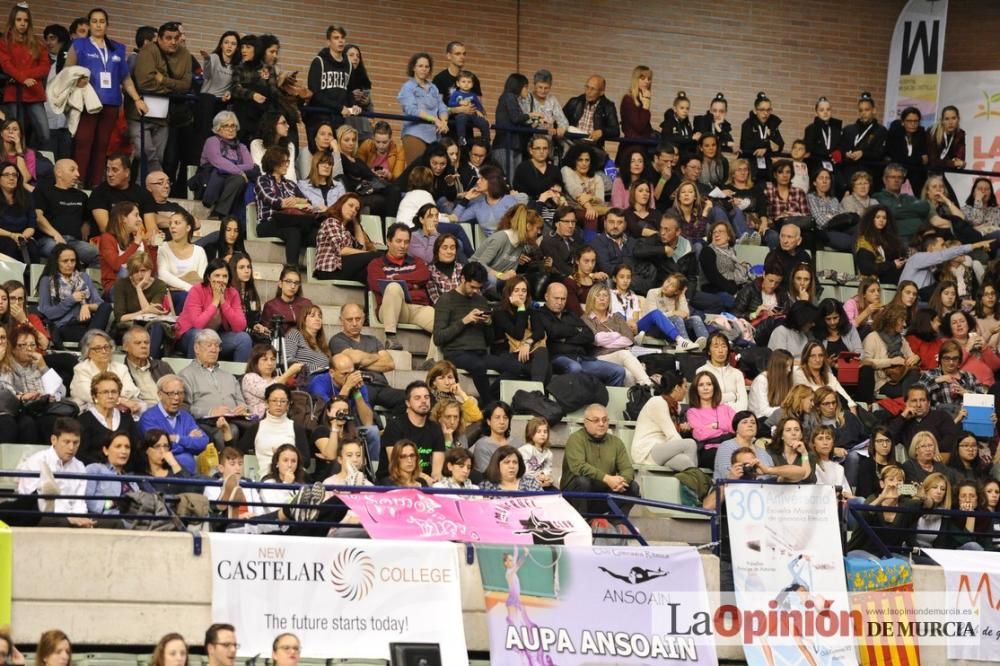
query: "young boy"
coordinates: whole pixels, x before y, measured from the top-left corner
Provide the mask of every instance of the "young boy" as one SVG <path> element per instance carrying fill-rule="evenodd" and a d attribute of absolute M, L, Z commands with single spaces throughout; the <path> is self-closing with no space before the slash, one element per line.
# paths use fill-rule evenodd
<path fill-rule="evenodd" d="M 806 143 L 802 140 L 795 140 L 792 145 L 790 153 L 793 165 L 793 176 L 791 181 L 791 185 L 800 189 L 809 193 L 810 187 L 809 169 L 805 159 L 807 152 Z"/>
<path fill-rule="evenodd" d="M 480 97 L 473 92 L 474 80 L 473 75 L 467 71 L 461 71 L 456 80 L 456 89 L 452 92 L 447 105 L 453 112 L 453 116 L 460 145 L 464 148 L 468 143 L 468 123 L 479 129 L 480 135 L 484 140 L 489 140 L 490 134 L 490 129 Z"/>

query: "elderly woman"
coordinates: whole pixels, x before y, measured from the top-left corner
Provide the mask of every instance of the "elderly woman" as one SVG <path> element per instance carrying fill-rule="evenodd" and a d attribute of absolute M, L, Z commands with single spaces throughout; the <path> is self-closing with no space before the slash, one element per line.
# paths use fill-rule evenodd
<path fill-rule="evenodd" d="M 139 392 L 125 364 L 112 361 L 112 356 L 115 350 L 114 340 L 104 330 L 91 330 L 86 333 L 80 342 L 80 355 L 81 361 L 74 369 L 73 379 L 70 386 L 70 397 L 82 410 L 92 405 L 92 380 L 99 373 L 110 372 L 118 376 L 122 383 L 121 395 L 117 403 L 118 408 L 127 409 L 137 414 L 141 411 L 143 404 L 138 400 Z"/>
<path fill-rule="evenodd" d="M 230 111 L 221 111 L 212 119 L 212 134 L 203 145 L 200 160 L 201 169 L 200 174 L 204 187 L 202 203 L 211 210 L 210 217 L 223 217 L 235 213 L 238 207 L 243 204 L 242 194 L 255 166 L 248 148 L 238 140 L 240 126 L 236 115 Z"/>
<path fill-rule="evenodd" d="M 424 153 L 428 145 L 436 140 L 439 135 L 446 135 L 448 131 L 448 110 L 441 93 L 431 80 L 433 60 L 429 54 L 422 52 L 412 55 L 406 68 L 409 78 L 402 86 L 397 96 L 403 115 L 416 116 L 421 120 L 408 120 L 403 123 L 401 137 L 407 164 L 411 164 Z"/>
<path fill-rule="evenodd" d="M 53 250 L 38 282 L 39 311 L 49 324 L 58 341 L 78 341 L 88 329 L 106 330 L 112 309 L 110 304 L 103 301 L 89 275 L 77 269 L 77 254 L 69 245 L 59 244 Z"/>
<path fill-rule="evenodd" d="M 81 443 L 76 457 L 84 463 L 99 463 L 103 461 L 102 450 L 111 439 L 120 434 L 138 441 L 140 434 L 135 420 L 128 414 L 119 409 L 122 389 L 122 381 L 116 373 L 107 371 L 96 373 L 90 383 L 91 405 L 80 415 Z M 126 461 L 130 469 L 138 469 L 139 464 L 137 448 L 131 458 Z"/>
<path fill-rule="evenodd" d="M 172 336 L 173 328 L 158 318 L 175 313 L 167 284 L 154 275 L 155 266 L 152 258 L 144 252 L 139 252 L 131 256 L 126 264 L 127 276 L 119 278 L 114 285 L 112 293 L 117 335 L 123 334 L 127 329 L 136 324 L 145 324 L 150 336 L 150 353 L 153 358 L 161 358 L 164 340 L 168 333 Z"/>
<path fill-rule="evenodd" d="M 42 378 L 49 370 L 40 344 L 41 334 L 31 325 L 23 324 L 17 326 L 10 337 L 13 354 L 10 360 L 14 391 L 23 408 L 24 412 L 36 418 L 39 433 L 49 433 L 58 414 L 52 413 L 61 399 L 65 397 L 65 389 L 63 385 L 59 385 L 53 394 L 48 392 L 43 383 Z"/>
<path fill-rule="evenodd" d="M 940 461 L 940 452 L 937 439 L 934 434 L 928 431 L 919 431 L 913 437 L 908 448 L 909 459 L 901 466 L 905 472 L 907 483 L 921 484 L 930 474 L 940 473 L 951 480 L 953 472 Z"/>
<path fill-rule="evenodd" d="M 261 174 L 255 185 L 255 196 L 257 219 L 257 232 L 259 236 L 278 236 L 285 242 L 285 264 L 294 266 L 298 265 L 301 247 L 314 245 L 317 228 L 316 219 L 311 213 L 311 204 L 294 182 L 285 177 L 290 163 L 289 151 L 281 146 L 271 146 L 264 154 L 261 160 Z"/>
<path fill-rule="evenodd" d="M 919 380 L 928 390 L 932 409 L 940 409 L 948 413 L 954 419 L 963 408 L 963 396 L 967 393 L 987 393 L 987 387 L 980 383 L 972 372 L 961 368 L 966 354 L 960 342 L 954 339 L 942 342 L 938 355 L 938 367 L 924 372 Z"/>
<path fill-rule="evenodd" d="M 238 291 L 230 285 L 229 267 L 224 260 L 217 258 L 208 263 L 201 283 L 193 286 L 185 302 L 183 310 L 178 318 L 176 334 L 181 341 L 181 347 L 188 352 L 189 357 L 193 357 L 195 337 L 200 330 L 208 328 L 217 331 L 221 339 L 221 356 L 229 356 L 235 361 L 246 362 L 249 358 L 253 340 L 246 331 L 246 319 Z"/>

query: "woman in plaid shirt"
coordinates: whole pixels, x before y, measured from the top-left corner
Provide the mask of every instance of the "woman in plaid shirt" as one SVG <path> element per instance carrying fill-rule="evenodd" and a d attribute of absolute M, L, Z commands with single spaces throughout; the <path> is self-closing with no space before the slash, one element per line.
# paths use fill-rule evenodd
<path fill-rule="evenodd" d="M 374 250 L 374 245 L 361 226 L 359 216 L 363 201 L 357 194 L 349 193 L 340 197 L 329 209 L 329 217 L 322 223 L 317 238 L 317 252 L 313 276 L 319 279 L 328 280 L 345 280 L 365 282 L 368 263 L 379 255 Z"/>
<path fill-rule="evenodd" d="M 432 303 L 436 303 L 440 296 L 456 288 L 461 280 L 462 265 L 457 261 L 458 245 L 457 238 L 449 232 L 438 236 L 434 243 L 433 250 L 433 261 L 428 264 L 430 275 L 430 279 L 427 284 L 427 291 Z"/>

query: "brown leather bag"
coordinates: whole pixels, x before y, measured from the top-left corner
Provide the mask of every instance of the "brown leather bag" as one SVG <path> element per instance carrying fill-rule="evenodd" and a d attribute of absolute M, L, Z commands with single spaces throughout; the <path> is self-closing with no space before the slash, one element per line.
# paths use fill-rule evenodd
<path fill-rule="evenodd" d="M 899 383 L 911 369 L 908 365 L 895 365 L 885 368 L 884 371 L 888 383 L 894 385 Z"/>

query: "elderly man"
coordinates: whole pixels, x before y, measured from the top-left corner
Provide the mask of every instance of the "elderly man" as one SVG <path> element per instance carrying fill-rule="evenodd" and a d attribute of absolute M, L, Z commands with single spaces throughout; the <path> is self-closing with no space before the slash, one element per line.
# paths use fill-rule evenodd
<path fill-rule="evenodd" d="M 574 126 L 587 134 L 587 140 L 602 148 L 605 140 L 620 137 L 620 127 L 615 104 L 604 95 L 606 82 L 602 76 L 592 75 L 586 82 L 584 93 L 569 100 L 562 111 L 570 125 Z"/>
<path fill-rule="evenodd" d="M 171 451 L 179 464 L 187 471 L 192 473 L 196 471 L 195 457 L 205 449 L 209 442 L 209 438 L 205 431 L 198 425 L 190 412 L 182 409 L 185 397 L 185 383 L 178 375 L 169 374 L 160 378 L 157 382 L 159 402 L 156 406 L 145 411 L 139 422 L 139 427 L 143 434 L 153 429 L 160 429 L 167 433 L 171 444 Z"/>
<path fill-rule="evenodd" d="M 640 496 L 631 459 L 622 440 L 616 436 L 609 434 L 609 419 L 607 409 L 599 404 L 592 404 L 585 410 L 584 427 L 574 433 L 567 439 L 563 462 L 560 488 L 565 491 L 612 493 L 636 497 Z M 569 500 L 580 513 L 607 514 L 609 509 L 605 501 Z M 607 521 L 599 518 L 592 521 L 594 527 L 607 527 Z M 619 507 L 627 514 L 631 509 L 631 502 L 622 502 Z"/>
<path fill-rule="evenodd" d="M 549 285 L 545 293 L 545 307 L 539 311 L 539 320 L 544 330 L 554 372 L 562 374 L 583 372 L 596 376 L 608 386 L 623 386 L 627 371 L 621 366 L 596 359 L 593 354 L 595 337 L 593 332 L 582 320 L 579 316 L 566 310 L 567 288 L 561 283 L 556 282 Z"/>
<path fill-rule="evenodd" d="M 78 260 L 89 266 L 98 266 L 98 250 L 96 246 L 86 241 L 90 231 L 87 210 L 88 195 L 76 187 L 79 180 L 79 170 L 77 165 L 72 159 L 63 159 L 56 162 L 54 171 L 55 179 L 54 185 L 40 185 L 34 192 L 34 197 L 37 223 L 41 233 L 37 238 L 40 255 L 47 258 L 57 244 L 66 243 L 75 250 Z"/>
<path fill-rule="evenodd" d="M 385 255 L 369 263 L 367 271 L 367 283 L 369 290 L 375 293 L 378 306 L 378 316 L 386 331 L 385 349 L 402 350 L 402 345 L 396 338 L 398 323 L 413 323 L 430 334 L 434 327 L 434 311 L 426 287 L 431 275 L 426 263 L 408 254 L 411 235 L 410 226 L 397 222 L 387 229 L 387 251 Z M 427 359 L 435 359 L 437 350 L 432 338 L 427 353 Z"/>
<path fill-rule="evenodd" d="M 798 265 L 804 263 L 813 266 L 809 252 L 801 246 L 802 242 L 802 231 L 796 224 L 788 223 L 780 227 L 778 235 L 778 246 L 774 248 L 766 255 L 764 265 L 775 263 L 780 268 L 785 284 L 791 284 L 791 274 Z"/>
<path fill-rule="evenodd" d="M 362 374 L 372 404 L 393 411 L 401 410 L 404 402 L 404 394 L 402 390 L 391 387 L 384 373 L 395 370 L 395 363 L 391 355 L 376 337 L 362 333 L 364 322 L 364 313 L 361 305 L 349 303 L 342 306 L 340 313 L 341 332 L 331 337 L 329 341 L 330 354 L 346 354 Z"/>
<path fill-rule="evenodd" d="M 916 235 L 919 228 L 937 216 L 933 214 L 929 202 L 917 198 L 913 195 L 903 193 L 902 188 L 907 172 L 905 167 L 895 162 L 886 166 L 883 175 L 883 181 L 884 189 L 871 195 L 877 202 L 887 207 L 892 211 L 899 236 L 908 242 Z M 949 226 L 946 220 L 940 220 L 940 225 Z"/>
<path fill-rule="evenodd" d="M 690 253 L 692 249 L 690 242 L 681 235 L 678 213 L 671 211 L 664 214 L 658 222 L 658 234 L 645 236 L 634 246 L 633 253 L 637 265 L 634 272 L 642 275 L 644 280 L 649 279 L 654 286 L 661 285 L 668 275 L 681 272 L 678 262 L 682 257 Z M 645 268 L 642 264 L 649 264 L 653 270 Z M 637 276 L 633 275 L 633 285 Z"/>
<path fill-rule="evenodd" d="M 219 357 L 221 346 L 221 338 L 213 329 L 201 329 L 195 337 L 194 344 L 195 359 L 179 373 L 186 391 L 186 401 L 191 413 L 214 439 L 219 450 L 230 440 L 239 438 L 239 428 L 234 424 L 229 424 L 227 418 L 247 418 L 248 412 L 239 381 L 232 375 L 219 367 Z"/>
<path fill-rule="evenodd" d="M 369 453 L 370 460 L 374 463 L 379 460 L 380 450 L 380 432 L 372 406 L 371 387 L 365 378 L 365 374 L 358 367 L 348 349 L 332 356 L 330 360 L 330 367 L 327 373 L 313 377 L 309 385 L 309 393 L 327 403 L 336 395 L 345 398 L 349 404 L 350 414 L 353 418 L 358 431 L 365 443 Z"/>
<path fill-rule="evenodd" d="M 150 336 L 148 330 L 144 326 L 135 325 L 128 329 L 123 336 L 122 348 L 126 355 L 125 365 L 131 377 L 139 391 L 138 399 L 150 406 L 155 405 L 159 400 L 157 381 L 162 377 L 172 373 L 170 366 L 160 359 L 151 358 L 150 352 L 151 348 Z"/>
<path fill-rule="evenodd" d="M 136 58 L 133 75 L 137 88 L 148 95 L 147 103 L 151 103 L 153 93 L 159 96 L 188 93 L 192 84 L 191 55 L 180 42 L 181 28 L 178 22 L 166 22 L 159 27 L 156 39 L 145 43 Z M 127 103 L 126 108 L 131 144 L 138 149 L 141 145 L 148 170 L 161 170 L 170 131 L 166 116 L 160 116 L 150 113 L 140 122 L 140 116 L 134 104 Z"/>
<path fill-rule="evenodd" d="M 88 204 L 90 213 L 97 226 L 96 230 L 91 230 L 93 235 L 107 231 L 110 211 L 114 204 L 125 201 L 137 204 L 143 217 L 146 238 L 154 238 L 157 232 L 156 216 L 152 198 L 147 192 L 137 185 L 131 183 L 131 162 L 129 156 L 123 153 L 115 153 L 107 158 L 106 167 L 106 180 L 92 191 Z"/>

